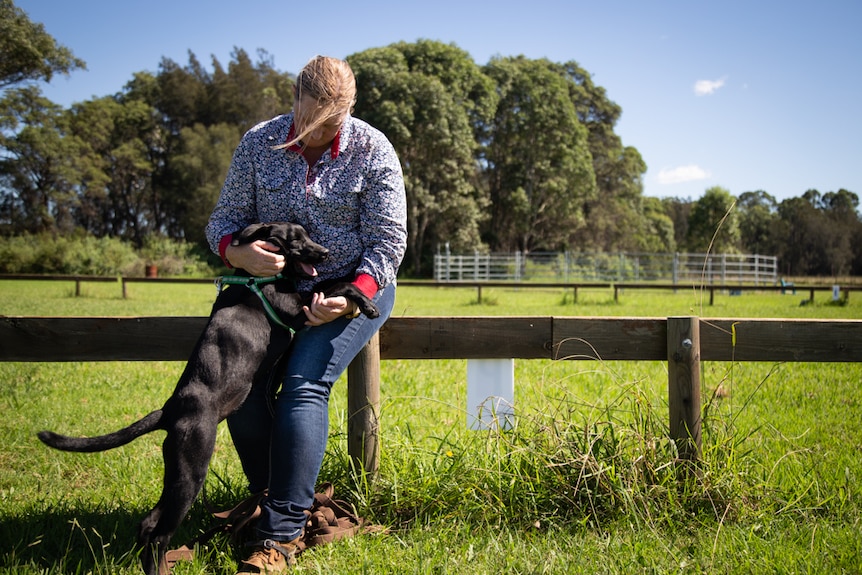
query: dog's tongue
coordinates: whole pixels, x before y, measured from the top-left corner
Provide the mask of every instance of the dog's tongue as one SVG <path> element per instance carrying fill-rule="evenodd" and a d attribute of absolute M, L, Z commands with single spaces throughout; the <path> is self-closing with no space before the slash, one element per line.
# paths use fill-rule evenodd
<path fill-rule="evenodd" d="M 310 277 L 315 277 L 319 274 L 316 269 L 313 265 L 307 263 L 301 262 L 300 264 L 302 269 L 304 273 Z"/>

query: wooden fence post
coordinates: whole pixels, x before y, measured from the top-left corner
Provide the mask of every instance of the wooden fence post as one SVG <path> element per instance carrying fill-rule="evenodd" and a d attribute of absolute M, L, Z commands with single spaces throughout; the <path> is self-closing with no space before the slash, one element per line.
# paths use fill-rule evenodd
<path fill-rule="evenodd" d="M 675 440 L 681 459 L 693 461 L 699 459 L 701 448 L 701 405 L 700 382 L 700 359 L 701 355 L 699 321 L 698 317 L 669 317 L 667 323 L 668 387 L 668 399 L 670 419 L 669 431 L 671 440 Z"/>
<path fill-rule="evenodd" d="M 376 476 L 379 465 L 379 449 L 380 445 L 379 428 L 380 388 L 380 357 L 379 334 L 375 334 L 348 367 L 347 433 L 348 453 L 355 470 L 364 473 L 367 479 L 372 481 Z"/>

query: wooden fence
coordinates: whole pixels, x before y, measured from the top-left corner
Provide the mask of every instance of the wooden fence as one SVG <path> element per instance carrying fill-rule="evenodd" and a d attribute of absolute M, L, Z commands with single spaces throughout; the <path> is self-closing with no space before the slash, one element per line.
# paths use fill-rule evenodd
<path fill-rule="evenodd" d="M 574 302 L 577 302 L 579 289 L 613 289 L 614 301 L 619 301 L 619 295 L 627 290 L 649 290 L 683 292 L 709 292 L 709 305 L 713 305 L 716 292 L 737 295 L 747 291 L 779 292 L 783 294 L 809 293 L 808 301 L 813 303 L 816 291 L 833 293 L 836 286 L 822 285 L 796 285 L 792 284 L 778 285 L 726 284 L 720 285 L 716 284 L 688 285 L 678 283 L 600 282 L 514 282 L 492 281 L 451 281 L 445 282 L 413 280 L 398 280 L 398 286 L 406 286 L 443 288 L 476 288 L 478 303 L 482 302 L 483 288 L 500 288 L 513 290 L 528 289 L 555 289 L 572 290 Z M 862 285 L 838 286 L 838 291 L 846 302 L 851 291 L 862 291 Z"/>
<path fill-rule="evenodd" d="M 668 361 L 669 436 L 677 442 L 682 458 L 697 459 L 701 445 L 700 361 L 830 362 L 862 362 L 862 320 L 758 319 L 735 319 L 616 317 L 589 318 L 541 316 L 537 317 L 395 317 L 390 319 L 348 368 L 348 452 L 357 468 L 373 474 L 377 471 L 379 447 L 380 361 L 392 359 L 519 359 Z M 0 361 L 47 362 L 82 361 L 186 361 L 208 318 L 202 317 L 1 317 L 0 322 Z"/>
<path fill-rule="evenodd" d="M 629 282 L 525 282 L 499 281 L 453 281 L 399 280 L 398 285 L 403 286 L 438 288 L 476 288 L 478 303 L 482 302 L 484 288 L 498 288 L 514 290 L 531 289 L 553 289 L 572 290 L 573 301 L 577 302 L 579 289 L 612 289 L 614 301 L 619 301 L 619 296 L 627 290 L 694 291 L 709 293 L 709 305 L 713 305 L 716 293 L 726 293 L 730 295 L 739 295 L 745 291 L 778 292 L 784 294 L 809 293 L 808 302 L 814 302 L 815 292 L 833 292 L 835 285 L 792 285 L 715 284 L 689 285 L 677 283 Z M 81 282 L 120 282 L 123 299 L 128 297 L 128 283 L 167 283 L 210 284 L 214 282 L 214 278 L 177 278 L 121 277 L 81 275 L 0 274 L 0 280 L 34 280 L 73 281 L 75 285 L 75 295 L 80 296 Z M 862 291 L 862 285 L 842 285 L 837 287 L 844 300 L 849 300 L 850 291 Z"/>

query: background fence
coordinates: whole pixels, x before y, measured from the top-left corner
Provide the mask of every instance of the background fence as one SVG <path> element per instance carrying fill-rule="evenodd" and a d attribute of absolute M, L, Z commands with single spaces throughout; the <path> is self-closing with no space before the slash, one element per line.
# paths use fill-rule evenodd
<path fill-rule="evenodd" d="M 730 283 L 774 284 L 778 279 L 778 257 L 751 254 L 659 253 L 620 252 L 615 254 L 583 252 L 540 252 L 526 253 L 509 253 L 472 254 L 460 255 L 442 253 L 435 255 L 434 266 L 435 281 L 552 281 L 559 282 L 582 281 L 669 281 L 673 283 L 702 283 L 723 285 Z"/>
<path fill-rule="evenodd" d="M 849 302 L 850 291 L 862 291 L 862 285 L 854 284 L 796 284 L 782 280 L 776 284 L 760 283 L 704 283 L 692 280 L 687 283 L 681 280 L 674 282 L 613 282 L 563 281 L 551 282 L 529 281 L 462 280 L 452 279 L 448 281 L 405 280 L 397 281 L 402 286 L 437 288 L 453 288 L 474 287 L 477 291 L 477 301 L 482 304 L 483 288 L 534 289 L 557 289 L 572 290 L 573 302 L 577 303 L 579 289 L 612 289 L 614 301 L 618 301 L 620 294 L 626 290 L 677 290 L 683 287 L 695 287 L 709 293 L 709 305 L 713 305 L 716 292 L 724 292 L 732 295 L 741 295 L 743 291 L 778 291 L 795 295 L 797 291 L 809 293 L 809 303 L 813 303 L 816 291 L 825 291 L 832 292 L 832 301 L 838 301 L 843 298 L 844 302 Z M 46 281 L 71 281 L 75 283 L 75 295 L 80 296 L 82 282 L 118 282 L 121 286 L 123 299 L 128 298 L 128 283 L 187 283 L 210 284 L 214 283 L 214 278 L 113 277 L 107 276 L 76 275 L 0 274 L 0 281 L 9 280 Z"/>

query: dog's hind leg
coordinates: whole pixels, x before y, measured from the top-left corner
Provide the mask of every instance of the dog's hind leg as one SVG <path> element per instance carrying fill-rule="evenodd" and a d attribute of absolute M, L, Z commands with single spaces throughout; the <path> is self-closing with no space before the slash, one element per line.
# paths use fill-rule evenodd
<path fill-rule="evenodd" d="M 208 414 L 193 410 L 184 414 L 168 432 L 163 444 L 164 474 L 163 490 L 159 501 L 141 523 L 139 530 L 139 542 L 143 547 L 141 559 L 146 575 L 161 575 L 166 567 L 165 554 L 169 548 L 171 538 L 188 512 L 204 484 L 211 456 L 214 450 L 218 421 L 211 410 Z"/>

